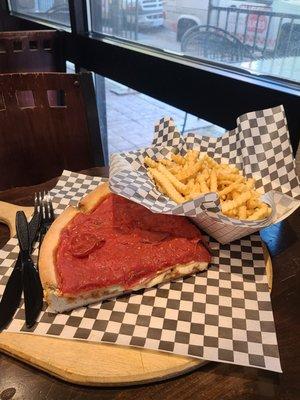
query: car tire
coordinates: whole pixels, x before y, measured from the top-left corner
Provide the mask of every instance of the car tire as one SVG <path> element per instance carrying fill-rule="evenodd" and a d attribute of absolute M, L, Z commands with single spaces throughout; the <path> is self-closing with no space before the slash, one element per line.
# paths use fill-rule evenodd
<path fill-rule="evenodd" d="M 189 19 L 183 19 L 179 21 L 177 25 L 177 41 L 179 42 L 181 41 L 184 34 L 191 28 L 195 26 L 197 26 L 197 24 L 196 22 Z"/>

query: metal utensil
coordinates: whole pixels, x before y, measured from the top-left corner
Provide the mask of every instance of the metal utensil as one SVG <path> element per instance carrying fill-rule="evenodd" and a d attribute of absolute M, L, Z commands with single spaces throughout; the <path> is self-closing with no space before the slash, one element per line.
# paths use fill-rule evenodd
<path fill-rule="evenodd" d="M 17 234 L 20 246 L 21 260 L 23 271 L 23 283 L 24 293 L 26 326 L 29 328 L 33 326 L 43 306 L 43 291 L 40 279 L 39 274 L 30 256 L 31 248 L 29 231 L 26 217 L 23 211 L 18 211 L 16 217 L 16 224 Z"/>
<path fill-rule="evenodd" d="M 6 327 L 13 317 L 20 303 L 21 296 L 23 288 L 23 274 L 22 255 L 20 251 L 15 265 L 6 285 L 4 292 L 1 299 L 0 306 L 0 331 Z M 40 216 L 36 209 L 35 210 L 34 214 L 28 226 L 29 233 L 29 237 L 30 251 L 32 250 L 33 244 L 37 235 L 40 223 Z"/>
<path fill-rule="evenodd" d="M 41 216 L 41 221 L 38 241 L 39 239 L 39 250 L 38 257 L 39 259 L 40 248 L 46 233 L 54 221 L 55 217 L 53 207 L 52 201 L 50 196 L 49 193 L 44 191 L 45 192 L 41 192 L 35 193 L 35 206 Z"/>

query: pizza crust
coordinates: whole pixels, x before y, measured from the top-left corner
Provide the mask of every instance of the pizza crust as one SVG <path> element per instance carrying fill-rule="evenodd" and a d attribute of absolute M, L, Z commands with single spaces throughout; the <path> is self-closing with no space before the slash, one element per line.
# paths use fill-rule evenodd
<path fill-rule="evenodd" d="M 103 183 L 83 198 L 78 204 L 77 208 L 69 207 L 57 218 L 51 226 L 46 235 L 41 246 L 39 260 L 39 270 L 45 298 L 52 312 L 64 312 L 79 307 L 100 301 L 126 293 L 125 289 L 121 286 L 112 286 L 85 292 L 80 295 L 75 296 L 63 294 L 58 288 L 55 265 L 55 257 L 61 232 L 74 217 L 79 213 L 87 213 L 93 210 L 99 204 L 106 199 L 110 192 L 108 183 Z M 192 262 L 185 264 L 178 264 L 170 267 L 163 271 L 158 272 L 155 276 L 141 282 L 130 290 L 129 292 L 151 287 L 163 283 L 207 269 L 209 263 L 205 262 Z"/>
<path fill-rule="evenodd" d="M 57 286 L 57 280 L 55 270 L 55 256 L 57 247 L 58 247 L 60 235 L 62 231 L 65 227 L 80 211 L 75 208 L 70 206 L 66 208 L 60 216 L 56 218 L 46 234 L 41 246 L 40 251 L 38 263 L 39 265 L 39 272 L 42 284 L 44 289 L 49 288 L 56 290 Z"/>
<path fill-rule="evenodd" d="M 110 193 L 108 183 L 103 183 L 87 195 L 78 203 L 77 208 L 71 206 L 66 208 L 55 220 L 47 232 L 41 246 L 38 263 L 39 265 L 39 272 L 44 292 L 45 299 L 51 307 L 51 301 L 48 301 L 50 291 L 53 296 L 61 297 L 62 295 L 58 289 L 55 265 L 55 257 L 60 237 L 62 231 L 75 216 L 80 213 L 86 213 L 92 210 L 98 204 L 105 200 Z"/>
<path fill-rule="evenodd" d="M 67 296 L 63 296 L 59 291 L 49 287 L 44 290 L 45 298 L 50 307 L 51 311 L 59 313 L 69 311 L 73 309 L 91 304 L 124 294 L 139 290 L 148 288 L 177 279 L 181 277 L 193 274 L 207 269 L 209 263 L 203 262 L 192 262 L 188 264 L 178 264 L 171 267 L 166 271 L 157 275 L 133 288 L 129 292 L 120 286 L 113 286 L 99 290 L 90 291 L 75 297 Z"/>
<path fill-rule="evenodd" d="M 87 213 L 92 211 L 97 205 L 105 200 L 111 192 L 110 192 L 108 183 L 106 182 L 101 184 L 96 188 L 80 200 L 77 207 L 80 212 Z"/>

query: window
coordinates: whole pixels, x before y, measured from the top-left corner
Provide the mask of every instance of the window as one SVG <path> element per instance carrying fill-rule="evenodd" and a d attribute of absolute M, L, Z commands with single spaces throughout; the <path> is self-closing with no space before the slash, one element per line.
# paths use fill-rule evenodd
<path fill-rule="evenodd" d="M 10 4 L 11 10 L 19 14 L 23 14 L 35 19 L 40 20 L 45 20 L 60 25 L 68 27 L 70 26 L 70 18 L 69 11 L 68 0 L 10 0 Z"/>
<path fill-rule="evenodd" d="M 167 52 L 174 52 L 180 55 L 222 64 L 239 69 L 250 71 L 254 74 L 272 76 L 300 82 L 300 0 L 210 0 L 204 1 L 190 0 L 90 0 L 91 10 L 91 26 L 93 32 L 109 35 L 159 48 Z"/>
<path fill-rule="evenodd" d="M 135 150 L 139 148 L 147 147 L 151 145 L 153 139 L 155 123 L 164 116 L 169 116 L 173 118 L 176 125 L 183 135 L 190 131 L 207 136 L 220 136 L 226 131 L 219 127 L 188 113 L 136 91 L 109 79 L 105 79 L 105 98 L 101 92 L 97 92 L 97 99 L 100 110 L 106 103 L 108 154 L 120 152 Z M 96 74 L 96 80 L 104 78 Z"/>
<path fill-rule="evenodd" d="M 126 86 L 119 86 L 119 91 L 135 91 L 135 98 L 157 100 L 162 116 L 166 107 L 173 106 L 173 112 L 189 113 L 187 125 L 199 117 L 214 124 L 212 131 L 218 125 L 230 130 L 236 126 L 236 118 L 246 112 L 283 104 L 286 111 L 292 145 L 295 153 L 298 146 L 300 126 L 299 113 L 299 84 L 300 80 L 298 22 L 299 0 L 194 0 L 77 0 L 71 2 L 72 29 L 58 32 L 64 41 L 63 55 L 69 63 L 76 65 L 76 71 L 82 68 L 94 72 L 101 131 L 106 133 L 106 113 L 108 117 L 108 140 L 112 131 L 113 118 L 110 103 L 114 88 L 110 88 L 112 80 Z M 24 29 L 37 29 L 36 22 L 30 21 L 34 15 L 32 4 L 42 7 L 51 2 L 50 8 L 62 3 L 67 11 L 69 24 L 68 1 L 56 0 L 11 0 L 12 11 L 19 10 L 18 17 L 22 16 Z M 103 139 L 105 152 L 109 147 L 114 151 L 112 139 L 106 147 L 107 138 L 106 134 Z M 174 114 L 179 130 L 183 123 Z M 41 18 L 39 22 L 42 30 L 46 25 Z M 107 89 L 105 90 L 104 77 L 111 80 L 106 82 Z M 105 92 L 108 99 L 106 112 Z M 140 134 L 147 137 L 146 129 Z M 134 97 L 128 94 L 128 102 Z M 50 21 L 45 12 L 45 21 Z M 138 140 L 131 145 L 137 145 Z M 135 118 L 131 109 L 131 116 Z"/>

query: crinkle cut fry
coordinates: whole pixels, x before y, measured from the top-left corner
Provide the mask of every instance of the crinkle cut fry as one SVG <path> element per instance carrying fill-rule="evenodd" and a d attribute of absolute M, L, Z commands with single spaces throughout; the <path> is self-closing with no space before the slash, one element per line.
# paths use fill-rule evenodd
<path fill-rule="evenodd" d="M 250 191 L 246 192 L 244 192 L 237 198 L 236 199 L 223 202 L 222 206 L 220 207 L 222 208 L 222 212 L 225 213 L 231 210 L 244 204 L 248 200 L 250 199 L 251 195 Z"/>
<path fill-rule="evenodd" d="M 184 193 L 186 190 L 186 185 L 181 182 L 170 172 L 167 169 L 164 165 L 160 164 L 158 166 L 158 171 L 165 175 L 166 177 L 179 192 Z"/>
<path fill-rule="evenodd" d="M 174 201 L 179 204 L 184 202 L 185 198 L 181 195 L 162 173 L 156 169 L 151 169 L 151 173 L 153 177 L 158 183 L 165 191 L 168 196 Z"/>
<path fill-rule="evenodd" d="M 158 189 L 178 203 L 191 200 L 205 193 L 214 192 L 219 195 L 221 202 L 221 209 L 224 214 L 233 218 L 255 220 L 256 217 L 267 216 L 271 213 L 271 208 L 261 202 L 260 197 L 261 194 L 255 189 L 255 178 L 243 176 L 237 167 L 229 164 L 218 162 L 206 154 L 202 156 L 198 151 L 188 150 L 185 156 L 178 154 L 171 154 L 172 161 L 165 159 L 159 160 L 155 163 L 148 162 L 166 178 L 168 191 L 166 189 L 166 180 L 162 184 L 149 173 L 151 168 L 148 168 L 148 173 L 155 182 Z"/>

